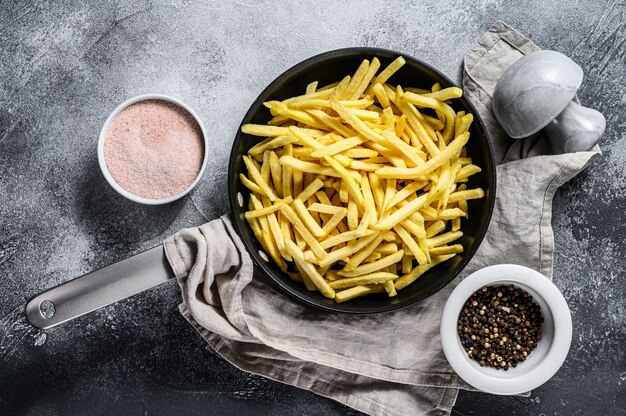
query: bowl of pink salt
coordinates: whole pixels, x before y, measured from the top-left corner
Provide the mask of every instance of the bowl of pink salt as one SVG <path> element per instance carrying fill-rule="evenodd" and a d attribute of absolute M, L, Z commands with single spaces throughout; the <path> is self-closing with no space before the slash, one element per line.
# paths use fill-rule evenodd
<path fill-rule="evenodd" d="M 202 123 L 197 115 L 190 107 L 178 100 L 164 95 L 146 94 L 129 99 L 118 106 L 107 119 L 101 131 L 98 144 L 98 157 L 100 168 L 107 181 L 118 193 L 135 202 L 152 205 L 165 204 L 181 198 L 191 191 L 199 181 L 206 167 L 208 152 L 206 132 Z"/>

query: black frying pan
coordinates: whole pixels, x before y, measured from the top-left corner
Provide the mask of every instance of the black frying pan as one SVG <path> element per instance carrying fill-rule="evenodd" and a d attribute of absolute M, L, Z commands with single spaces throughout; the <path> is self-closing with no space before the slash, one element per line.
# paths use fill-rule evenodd
<path fill-rule="evenodd" d="M 490 221 L 495 201 L 495 162 L 491 143 L 486 129 L 473 105 L 464 98 L 453 100 L 452 108 L 474 114 L 475 120 L 470 130 L 471 137 L 467 149 L 468 154 L 483 171 L 470 177 L 468 188 L 482 187 L 486 192 L 486 198 L 469 201 L 470 218 L 462 223 L 463 236 L 461 242 L 466 250 L 451 260 L 438 265 L 423 275 L 415 282 L 398 293 L 396 297 L 390 298 L 385 294 L 378 294 L 356 299 L 342 304 L 338 304 L 316 292 L 310 292 L 300 283 L 293 281 L 272 262 L 267 262 L 259 253 L 261 247 L 244 217 L 250 191 L 238 180 L 240 172 L 245 172 L 242 157 L 260 138 L 241 133 L 238 129 L 232 148 L 229 165 L 229 194 L 231 211 L 235 227 L 256 264 L 282 289 L 296 298 L 312 306 L 333 312 L 370 313 L 390 311 L 410 305 L 433 294 L 453 280 L 474 255 L 484 236 Z M 429 89 L 437 81 L 444 88 L 456 85 L 444 75 L 430 66 L 412 57 L 385 49 L 360 47 L 336 50 L 317 55 L 296 65 L 281 75 L 266 88 L 254 102 L 241 123 L 266 124 L 271 118 L 270 111 L 261 104 L 269 100 L 282 100 L 303 93 L 307 84 L 318 80 L 320 87 L 340 80 L 346 75 L 351 75 L 363 60 L 378 57 L 383 68 L 401 54 L 407 62 L 388 82 L 393 85 L 399 84 L 403 86 Z M 246 202 L 242 208 L 236 200 L 239 192 Z"/>
<path fill-rule="evenodd" d="M 433 294 L 453 280 L 474 255 L 488 228 L 495 201 L 495 163 L 490 139 L 478 113 L 469 101 L 463 98 L 453 101 L 452 108 L 474 114 L 475 120 L 470 129 L 471 137 L 467 149 L 468 154 L 483 171 L 470 177 L 468 188 L 482 187 L 486 192 L 486 198 L 469 201 L 470 219 L 462 222 L 464 252 L 428 271 L 415 282 L 399 292 L 396 297 L 390 298 L 385 294 L 377 294 L 338 304 L 316 292 L 308 292 L 303 284 L 294 281 L 271 262 L 266 261 L 259 253 L 262 249 L 244 218 L 249 192 L 239 180 L 239 173 L 246 171 L 241 157 L 260 139 L 237 131 L 230 156 L 228 182 L 231 211 L 236 230 L 254 261 L 278 287 L 306 304 L 331 312 L 370 313 L 391 311 L 413 304 Z M 49 289 L 31 298 L 26 305 L 26 315 L 30 323 L 39 328 L 48 328 L 128 297 L 169 280 L 173 275 L 165 258 L 162 245 Z M 374 48 L 347 48 L 324 53 L 303 61 L 282 74 L 265 89 L 251 106 L 241 123 L 267 124 L 271 117 L 270 112 L 261 104 L 268 100 L 280 100 L 302 94 L 307 84 L 317 80 L 321 86 L 332 83 L 355 71 L 363 59 L 378 57 L 382 68 L 402 54 L 407 62 L 389 81 L 393 85 L 397 84 L 428 89 L 437 81 L 443 88 L 455 85 L 447 77 L 428 65 L 412 57 L 389 50 Z M 242 207 L 238 201 L 238 193 L 246 201 Z"/>

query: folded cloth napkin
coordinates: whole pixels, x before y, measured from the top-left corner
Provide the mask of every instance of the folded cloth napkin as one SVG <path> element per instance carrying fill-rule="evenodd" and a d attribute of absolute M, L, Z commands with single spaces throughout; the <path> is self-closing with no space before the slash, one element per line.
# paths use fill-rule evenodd
<path fill-rule="evenodd" d="M 391 313 L 360 316 L 326 313 L 306 306 L 282 293 L 259 273 L 255 273 L 251 259 L 226 216 L 198 227 L 181 231 L 164 242 L 167 257 L 178 279 L 184 298 L 179 310 L 216 352 L 239 368 L 328 397 L 365 413 L 380 415 L 449 415 L 459 388 L 469 388 L 449 367 L 440 345 L 439 326 L 443 306 L 453 287 L 465 276 L 482 267 L 502 262 L 523 264 L 552 278 L 553 236 L 551 226 L 551 201 L 557 187 L 573 177 L 599 155 L 599 149 L 573 154 L 551 155 L 542 136 L 515 142 L 504 135 L 491 113 L 491 95 L 496 82 L 506 68 L 525 54 L 538 49 L 532 42 L 502 22 L 497 22 L 465 57 L 464 93 L 476 105 L 491 134 L 498 159 L 496 205 L 489 230 L 479 250 L 458 279 L 431 297 L 411 307 Z"/>

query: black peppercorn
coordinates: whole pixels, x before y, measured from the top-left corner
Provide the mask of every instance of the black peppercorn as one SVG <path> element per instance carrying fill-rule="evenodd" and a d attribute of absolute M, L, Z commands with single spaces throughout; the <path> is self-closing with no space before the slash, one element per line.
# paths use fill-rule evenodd
<path fill-rule="evenodd" d="M 532 296 L 513 285 L 500 285 L 502 286 L 483 287 L 468 299 L 459 317 L 457 328 L 461 342 L 470 358 L 478 361 L 481 366 L 487 366 L 505 370 L 515 367 L 526 359 L 529 353 L 537 346 L 537 342 L 541 339 L 541 326 L 543 319 L 540 308 L 533 300 Z"/>

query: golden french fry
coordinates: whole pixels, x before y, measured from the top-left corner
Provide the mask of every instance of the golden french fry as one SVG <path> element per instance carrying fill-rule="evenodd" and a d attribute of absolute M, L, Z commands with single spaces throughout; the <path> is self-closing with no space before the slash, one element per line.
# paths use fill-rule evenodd
<path fill-rule="evenodd" d="M 328 238 L 320 242 L 320 245 L 325 249 L 335 246 L 342 243 L 346 243 L 350 242 L 359 238 L 355 230 L 343 232 L 342 233 Z M 375 233 L 373 230 L 367 230 L 365 236 L 371 235 Z"/>
<path fill-rule="evenodd" d="M 463 93 L 461 89 L 457 87 L 450 87 L 443 89 L 438 89 L 430 93 L 421 94 L 424 96 L 435 99 L 439 101 L 445 101 L 462 97 Z"/>
<path fill-rule="evenodd" d="M 387 255 L 392 254 L 398 251 L 398 247 L 396 243 L 381 243 L 375 250 L 375 252 L 378 252 L 382 254 Z M 407 250 L 405 250 L 406 254 Z"/>
<path fill-rule="evenodd" d="M 314 82 L 309 83 L 306 88 L 305 95 L 308 95 L 314 93 L 316 90 L 318 85 L 318 81 L 314 81 Z"/>
<path fill-rule="evenodd" d="M 469 139 L 469 133 L 466 132 L 461 135 L 456 137 L 444 150 L 434 156 L 426 162 L 419 166 L 412 168 L 400 168 L 386 167 L 379 169 L 376 173 L 378 176 L 387 178 L 410 179 L 414 179 L 431 172 L 435 169 L 442 165 L 459 152 Z"/>
<path fill-rule="evenodd" d="M 424 188 L 427 184 L 427 182 L 415 181 L 409 184 L 395 194 L 387 204 L 385 207 L 385 210 L 389 210 L 389 209 L 397 204 L 401 201 L 404 201 L 410 195 L 415 194 L 419 190 Z"/>
<path fill-rule="evenodd" d="M 252 179 L 269 199 L 272 201 L 276 200 L 277 198 L 267 183 L 263 179 L 261 174 L 255 165 L 252 159 L 247 156 L 243 156 L 244 163 Z"/>
<path fill-rule="evenodd" d="M 323 187 L 323 181 L 319 178 L 314 179 L 311 183 L 295 198 L 301 201 L 306 201 L 311 197 Z"/>
<path fill-rule="evenodd" d="M 327 266 L 329 264 L 334 263 L 343 258 L 352 255 L 360 250 L 368 244 L 374 239 L 375 239 L 378 233 L 373 233 L 369 236 L 367 233 L 372 230 L 368 230 L 366 233 L 366 235 L 359 239 L 350 243 L 345 246 L 330 253 L 322 259 L 320 261 L 320 266 L 323 267 Z"/>
<path fill-rule="evenodd" d="M 428 195 L 426 194 L 422 194 L 396 211 L 392 214 L 379 221 L 373 228 L 377 230 L 388 230 L 403 220 L 408 217 L 419 209 L 426 203 Z"/>
<path fill-rule="evenodd" d="M 317 222 L 313 218 L 304 204 L 301 199 L 297 199 L 292 202 L 293 207 L 305 225 L 309 230 L 315 237 L 324 237 L 325 233 Z"/>
<path fill-rule="evenodd" d="M 299 267 L 304 273 L 313 283 L 322 294 L 324 296 L 331 299 L 335 297 L 335 292 L 328 284 L 311 263 L 305 261 L 302 251 L 292 241 L 288 240 L 285 243 L 286 248 L 290 255 L 292 256 Z"/>
<path fill-rule="evenodd" d="M 378 58 L 374 57 L 369 65 L 367 71 L 364 75 L 356 89 L 352 94 L 350 99 L 355 100 L 359 98 L 365 91 L 373 78 L 380 67 L 380 62 Z"/>
<path fill-rule="evenodd" d="M 341 155 L 351 158 L 374 158 L 378 156 L 378 152 L 370 149 L 362 148 L 352 148 L 341 152 Z"/>
<path fill-rule="evenodd" d="M 399 278 L 396 274 L 392 273 L 384 272 L 374 272 L 369 274 L 356 277 L 348 278 L 341 278 L 333 281 L 328 285 L 334 289 L 343 289 L 362 285 L 366 285 L 384 283 L 391 280 Z"/>
<path fill-rule="evenodd" d="M 389 297 L 393 297 L 397 295 L 397 292 L 393 281 L 389 280 L 384 283 L 383 286 Z"/>
<path fill-rule="evenodd" d="M 368 71 L 370 64 L 369 60 L 364 59 L 356 71 L 346 88 L 343 94 L 342 98 L 349 100 L 354 96 L 356 91 L 366 75 Z"/>
<path fill-rule="evenodd" d="M 448 243 L 458 239 L 463 235 L 462 231 L 457 231 L 455 232 L 449 232 L 432 237 L 427 239 L 427 246 L 430 250 L 430 248 L 437 247 Z"/>
<path fill-rule="evenodd" d="M 465 216 L 465 212 L 458 208 L 451 208 L 449 209 L 445 209 L 441 211 L 438 212 L 437 217 L 440 220 L 450 220 L 464 216 Z"/>
<path fill-rule="evenodd" d="M 394 283 L 396 290 L 401 290 L 409 285 L 426 272 L 435 266 L 454 257 L 456 254 L 449 254 L 451 255 L 446 255 L 434 257 L 431 258 L 431 263 L 416 266 L 411 272 L 396 279 Z"/>
<path fill-rule="evenodd" d="M 274 204 L 269 206 L 264 207 L 260 209 L 250 210 L 245 213 L 245 219 L 249 219 L 267 215 L 277 211 L 281 208 L 282 205 L 291 203 L 292 199 L 291 197 L 288 197 L 283 200 L 276 200 Z"/>
<path fill-rule="evenodd" d="M 402 98 L 406 102 L 423 107 L 430 108 L 442 112 L 445 116 L 447 121 L 442 135 L 445 143 L 448 143 L 454 133 L 456 114 L 452 108 L 444 102 L 424 95 L 415 94 L 408 91 Z"/>
<path fill-rule="evenodd" d="M 445 222 L 441 220 L 437 220 L 428 227 L 426 229 L 426 237 L 429 238 L 433 237 L 438 234 L 445 229 Z"/>
<path fill-rule="evenodd" d="M 463 251 L 463 246 L 460 244 L 456 244 L 452 245 L 447 245 L 435 247 L 429 249 L 429 253 L 434 256 L 444 255 L 449 254 L 462 253 Z"/>
<path fill-rule="evenodd" d="M 427 264 L 427 258 L 423 251 L 420 248 L 418 244 L 410 235 L 401 225 L 397 224 L 394 228 L 398 235 L 402 240 L 403 242 L 408 248 L 420 265 Z"/>
<path fill-rule="evenodd" d="M 461 226 L 461 218 L 460 217 L 452 219 L 451 224 L 451 231 L 456 231 L 460 230 Z"/>
<path fill-rule="evenodd" d="M 345 210 L 347 211 L 345 208 L 337 206 L 331 204 L 313 203 L 308 208 L 309 211 L 317 212 L 322 213 L 334 215 L 338 212 L 341 212 Z"/>
<path fill-rule="evenodd" d="M 475 165 L 471 164 L 464 166 L 457 172 L 455 181 L 457 182 L 470 176 L 473 175 L 482 171 L 481 168 Z"/>
<path fill-rule="evenodd" d="M 365 141 L 365 139 L 357 136 L 353 136 L 342 140 L 333 144 L 324 147 L 311 153 L 311 156 L 314 157 L 321 158 L 325 156 L 331 156 L 343 152 L 361 144 Z"/>
<path fill-rule="evenodd" d="M 475 189 L 458 191 L 453 193 L 449 195 L 448 203 L 458 202 L 464 200 L 479 199 L 485 196 L 484 192 L 480 187 Z"/>
<path fill-rule="evenodd" d="M 257 144 L 248 150 L 248 155 L 253 156 L 257 155 L 262 154 L 267 150 L 275 149 L 276 148 L 285 146 L 287 144 L 294 143 L 298 141 L 298 139 L 289 135 L 282 136 L 274 137 L 270 136 L 265 140 Z"/>
<path fill-rule="evenodd" d="M 302 238 L 309 246 L 315 255 L 320 259 L 321 259 L 327 256 L 327 254 L 315 237 L 313 236 L 305 225 L 293 209 L 288 205 L 283 205 L 280 210 L 287 220 L 292 223 L 294 227 L 294 231 L 302 237 Z"/>
<path fill-rule="evenodd" d="M 265 195 L 264 191 L 255 183 L 247 178 L 243 173 L 240 173 L 239 177 L 242 182 L 242 184 L 252 191 L 257 193 L 260 194 Z"/>
<path fill-rule="evenodd" d="M 372 263 L 363 264 L 350 271 L 343 270 L 338 272 L 339 276 L 350 277 L 355 277 L 375 272 L 383 268 L 399 262 L 404 254 L 404 250 L 400 250 L 395 253 L 388 256 L 382 258 Z"/>
<path fill-rule="evenodd" d="M 350 230 L 356 230 L 358 226 L 358 208 L 356 203 L 354 200 L 350 199 L 348 202 L 348 210 L 347 219 Z"/>
<path fill-rule="evenodd" d="M 353 255 L 351 257 L 344 268 L 344 270 L 348 271 L 352 271 L 368 258 L 381 243 L 383 239 L 382 233 L 378 235 L 378 236 L 367 245 Z"/>
<path fill-rule="evenodd" d="M 383 84 L 387 82 L 389 78 L 403 66 L 406 62 L 404 58 L 400 56 L 387 66 L 376 78 L 373 82 L 373 84 Z"/>
<path fill-rule="evenodd" d="M 390 106 L 390 102 L 386 92 L 385 89 L 382 84 L 378 83 L 377 83 L 373 85 L 372 90 L 375 95 L 376 98 L 383 108 L 389 108 Z"/>
<path fill-rule="evenodd" d="M 369 286 L 358 286 L 354 287 L 335 293 L 335 301 L 338 303 L 342 303 L 349 300 L 359 297 L 374 293 L 382 293 L 386 291 L 382 285 L 371 285 Z"/>

